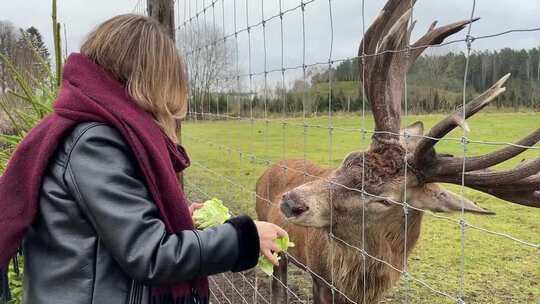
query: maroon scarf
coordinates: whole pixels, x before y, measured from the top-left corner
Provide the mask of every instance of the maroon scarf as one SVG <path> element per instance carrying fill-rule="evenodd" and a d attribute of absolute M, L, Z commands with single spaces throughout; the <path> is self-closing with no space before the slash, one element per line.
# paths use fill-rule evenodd
<path fill-rule="evenodd" d="M 0 179 L 0 269 L 4 268 L 20 246 L 28 228 L 32 223 L 39 208 L 39 201 L 42 178 L 49 162 L 58 145 L 71 129 L 79 123 L 92 121 L 105 123 L 114 127 L 121 133 L 132 149 L 142 172 L 148 189 L 160 213 L 160 218 L 164 223 L 168 233 L 176 233 L 194 228 L 184 194 L 177 181 L 176 173 L 188 167 L 190 162 L 183 148 L 174 144 L 156 123 L 151 115 L 137 106 L 128 95 L 125 86 L 92 61 L 80 54 L 71 54 L 65 64 L 63 86 L 54 105 L 54 111 L 30 131 L 14 152 L 4 173 Z M 153 298 L 174 302 L 189 296 L 196 283 L 201 298 L 207 298 L 208 286 L 206 278 L 202 278 L 197 282 L 184 283 L 152 289 Z"/>

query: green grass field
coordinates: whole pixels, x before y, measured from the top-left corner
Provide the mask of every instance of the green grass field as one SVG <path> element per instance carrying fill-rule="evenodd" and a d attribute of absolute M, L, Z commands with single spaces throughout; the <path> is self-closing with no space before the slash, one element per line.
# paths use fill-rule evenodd
<path fill-rule="evenodd" d="M 193 163 L 186 173 L 186 188 L 189 196 L 196 199 L 215 197 L 223 199 L 233 212 L 254 215 L 254 183 L 270 162 L 290 158 L 306 158 L 321 164 L 339 165 L 344 156 L 351 151 L 366 148 L 370 141 L 370 134 L 363 139 L 360 131 L 354 131 L 363 125 L 360 115 L 335 116 L 330 120 L 334 128 L 331 137 L 328 127 L 330 121 L 327 116 L 307 119 L 306 123 L 313 127 L 303 128 L 303 119 L 277 120 L 272 120 L 267 123 L 261 120 L 218 121 L 188 122 L 183 125 L 183 142 L 191 156 Z M 469 228 L 465 232 L 464 299 L 466 303 L 540 303 L 540 250 L 501 236 Z M 409 271 L 413 277 L 423 281 L 433 288 L 456 297 L 460 289 L 461 240 L 459 227 L 455 222 L 440 219 L 427 215 L 424 222 L 420 242 L 409 259 Z M 466 215 L 466 221 L 476 226 L 500 233 L 504 233 L 533 244 L 540 244 L 540 210 L 513 205 L 472 190 L 466 190 L 466 196 L 485 208 L 497 212 L 494 216 Z M 540 127 L 540 113 L 520 114 L 480 114 L 469 121 L 471 131 L 468 135 L 469 139 L 481 141 L 514 142 Z M 450 300 L 413 281 L 403 281 L 388 296 L 384 303 L 403 303 L 407 297 L 409 303 L 455 303 Z M 438 143 L 437 150 L 458 155 L 463 155 L 463 148 L 457 140 Z M 480 155 L 497 149 L 503 146 L 470 143 L 468 155 Z M 410 116 L 404 119 L 406 124 L 422 119 L 428 128 L 440 119 L 440 115 Z M 531 150 L 504 164 L 500 168 L 509 168 L 524 158 L 540 158 L 540 150 Z M 372 118 L 368 114 L 364 128 L 372 130 Z M 448 136 L 459 139 L 462 135 L 462 130 L 457 130 Z M 451 186 L 453 190 L 460 192 L 459 187 Z"/>

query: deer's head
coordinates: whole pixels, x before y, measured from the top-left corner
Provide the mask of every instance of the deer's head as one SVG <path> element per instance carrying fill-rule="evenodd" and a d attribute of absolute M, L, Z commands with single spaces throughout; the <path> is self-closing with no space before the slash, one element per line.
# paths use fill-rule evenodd
<path fill-rule="evenodd" d="M 290 221 L 303 226 L 326 227 L 332 224 L 331 219 L 339 220 L 347 218 L 363 219 L 365 227 L 386 222 L 390 219 L 403 217 L 404 206 L 417 210 L 428 210 L 436 212 L 454 212 L 461 211 L 488 214 L 492 213 L 479 207 L 474 203 L 443 188 L 438 183 L 461 184 L 513 203 L 540 208 L 540 159 L 526 161 L 514 169 L 506 171 L 494 171 L 492 167 L 519 154 L 540 140 L 540 128 L 514 145 L 482 156 L 468 157 L 464 163 L 464 159 L 437 153 L 434 148 L 437 142 L 459 125 L 468 131 L 466 119 L 481 110 L 505 90 L 503 86 L 510 75 L 505 76 L 485 92 L 435 125 L 426 135 L 421 121 L 400 130 L 401 103 L 405 74 L 415 61 L 428 46 L 440 44 L 449 36 L 461 30 L 475 19 L 438 27 L 433 23 L 426 34 L 413 44 L 409 45 L 409 37 L 414 23 L 409 25 L 411 1 L 389 0 L 382 11 L 367 31 L 360 45 L 360 78 L 375 120 L 375 131 L 368 151 L 350 153 L 330 176 L 301 185 L 285 194 L 281 203 L 281 210 Z"/>

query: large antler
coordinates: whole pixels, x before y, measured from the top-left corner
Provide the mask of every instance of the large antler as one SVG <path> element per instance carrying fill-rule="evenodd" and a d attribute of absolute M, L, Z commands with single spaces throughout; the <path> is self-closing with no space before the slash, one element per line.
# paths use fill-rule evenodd
<path fill-rule="evenodd" d="M 485 92 L 432 127 L 428 134 L 419 141 L 413 154 L 411 164 L 419 174 L 423 183 L 439 182 L 457 184 L 466 186 L 481 191 L 510 202 L 533 207 L 540 207 L 540 158 L 525 161 L 513 169 L 505 171 L 496 171 L 490 168 L 514 157 L 525 151 L 540 141 L 540 128 L 536 130 L 515 144 L 485 155 L 466 158 L 466 159 L 436 153 L 434 147 L 442 138 L 458 126 L 469 130 L 466 119 L 480 111 L 498 96 L 505 91 L 504 84 L 511 75 L 507 74 Z"/>
<path fill-rule="evenodd" d="M 421 54 L 428 46 L 440 44 L 449 36 L 461 30 L 468 24 L 478 19 L 459 22 L 436 28 L 436 21 L 431 25 L 426 34 L 410 47 L 409 42 L 410 34 L 415 24 L 409 25 L 409 21 L 411 14 L 411 9 L 417 0 L 389 0 L 379 15 L 366 32 L 359 48 L 360 66 L 360 78 L 370 104 L 375 122 L 375 139 L 392 138 L 397 138 L 400 128 L 401 99 L 403 94 L 404 77 L 407 71 Z"/>
<path fill-rule="evenodd" d="M 434 147 L 439 140 L 458 126 L 468 130 L 466 119 L 481 110 L 505 90 L 503 86 L 510 75 L 506 75 L 481 95 L 434 126 L 424 138 L 420 139 L 413 154 L 408 161 L 417 174 L 420 183 L 443 182 L 457 184 L 464 184 L 469 187 L 495 196 L 507 201 L 528 206 L 540 207 L 540 159 L 524 162 L 512 170 L 497 172 L 490 168 L 518 155 L 540 141 L 540 128 L 515 144 L 486 155 L 467 158 L 465 162 L 465 172 L 462 177 L 464 159 L 436 153 Z M 435 21 L 426 32 L 414 45 L 409 45 L 409 39 L 414 23 L 409 26 L 411 8 L 417 0 L 389 0 L 379 15 L 366 32 L 360 45 L 358 57 L 362 58 L 359 64 L 360 78 L 375 120 L 375 141 L 396 140 L 399 135 L 400 125 L 401 101 L 405 75 L 416 60 L 428 46 L 440 44 L 449 36 L 461 30 L 470 23 L 479 19 L 466 20 L 437 28 Z"/>

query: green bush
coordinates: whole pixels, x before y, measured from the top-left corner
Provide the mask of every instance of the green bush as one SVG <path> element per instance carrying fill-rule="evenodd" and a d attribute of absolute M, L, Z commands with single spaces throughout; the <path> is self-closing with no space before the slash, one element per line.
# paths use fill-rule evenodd
<path fill-rule="evenodd" d="M 0 53 L 0 61 L 8 68 L 10 75 L 16 84 L 16 87 L 8 91 L 7 95 L 0 96 L 0 107 L 8 121 L 9 127 L 3 130 L 0 136 L 0 171 L 3 172 L 14 150 L 31 128 L 37 124 L 40 120 L 52 111 L 52 105 L 57 95 L 59 74 L 52 72 L 49 62 L 40 55 L 34 48 L 30 42 L 28 45 L 33 51 L 33 55 L 37 63 L 47 72 L 45 79 L 37 79 L 27 72 L 17 67 L 5 55 Z M 22 276 L 15 273 L 12 265 L 9 270 L 8 274 L 13 300 L 8 304 L 16 304 L 21 303 L 22 291 Z M 19 267 L 22 275 L 23 260 L 19 259 Z"/>

